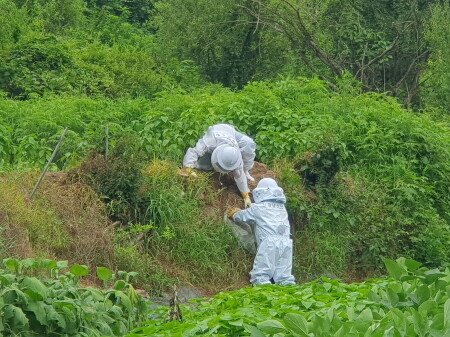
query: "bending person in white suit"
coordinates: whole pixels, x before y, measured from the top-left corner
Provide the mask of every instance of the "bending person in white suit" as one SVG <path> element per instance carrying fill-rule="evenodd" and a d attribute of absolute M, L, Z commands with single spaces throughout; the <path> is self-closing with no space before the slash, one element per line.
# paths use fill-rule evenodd
<path fill-rule="evenodd" d="M 251 202 L 247 180 L 253 181 L 254 180 L 249 173 L 254 164 L 255 152 L 256 144 L 250 137 L 237 131 L 233 126 L 226 124 L 217 124 L 208 128 L 204 136 L 197 142 L 196 146 L 188 149 L 183 160 L 183 165 L 191 175 L 196 176 L 194 169 L 205 170 L 214 170 L 221 173 L 227 173 L 232 172 L 237 186 L 243 197 L 245 207 L 250 207 Z"/>

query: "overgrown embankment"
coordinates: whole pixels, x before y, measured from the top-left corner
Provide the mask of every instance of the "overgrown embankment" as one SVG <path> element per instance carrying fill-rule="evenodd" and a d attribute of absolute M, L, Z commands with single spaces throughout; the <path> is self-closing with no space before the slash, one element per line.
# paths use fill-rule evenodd
<path fill-rule="evenodd" d="M 225 224 L 221 220 L 223 215 L 218 198 L 228 199 L 228 204 L 237 206 L 236 202 L 242 202 L 235 191 L 214 190 L 209 175 L 202 175 L 194 181 L 179 176 L 177 166 L 167 161 L 155 161 L 147 166 L 140 177 L 133 198 L 121 199 L 111 193 L 108 198 L 103 192 L 111 188 L 122 197 L 129 191 L 131 176 L 123 177 L 125 181 L 121 184 L 119 176 L 124 174 L 122 165 L 118 171 L 98 157 L 75 171 L 48 173 L 33 201 L 27 199 L 38 175 L 34 173 L 4 173 L 0 178 L 1 222 L 2 230 L 2 257 L 13 256 L 21 258 L 32 257 L 44 257 L 88 265 L 93 271 L 98 266 L 106 266 L 115 270 L 139 271 L 137 284 L 151 294 L 159 294 L 173 284 L 193 285 L 205 294 L 238 288 L 247 284 L 247 273 L 252 260 L 238 245 Z M 100 198 L 106 198 L 106 205 Z M 83 282 L 93 282 L 89 278 Z"/>
<path fill-rule="evenodd" d="M 295 240 L 294 272 L 299 280 L 308 280 L 323 275 L 353 279 L 382 272 L 382 258 L 404 256 L 418 260 L 429 266 L 445 265 L 448 261 L 450 229 L 450 133 L 447 123 L 437 121 L 426 114 L 415 114 L 402 108 L 395 100 L 379 94 L 359 94 L 348 85 L 331 92 L 322 81 L 314 79 L 253 83 L 237 93 L 213 85 L 190 94 L 164 92 L 155 100 L 126 100 L 118 101 L 75 98 L 59 98 L 21 102 L 0 100 L 0 126 L 1 162 L 4 170 L 31 169 L 43 166 L 64 126 L 70 129 L 52 170 L 78 168 L 78 173 L 70 176 L 91 186 L 105 203 L 109 221 L 116 222 L 113 244 L 118 265 L 140 271 L 150 288 L 157 289 L 181 279 L 197 284 L 207 283 L 222 288 L 245 284 L 251 258 L 238 247 L 222 223 L 220 214 L 212 214 L 218 190 L 212 186 L 207 174 L 194 181 L 178 176 L 177 168 L 188 146 L 193 146 L 208 126 L 218 122 L 229 122 L 255 139 L 257 146 L 257 159 L 274 170 L 288 197 L 288 208 Z M 104 160 L 106 137 L 109 141 L 108 159 Z M 91 149 L 100 156 L 86 158 Z"/>

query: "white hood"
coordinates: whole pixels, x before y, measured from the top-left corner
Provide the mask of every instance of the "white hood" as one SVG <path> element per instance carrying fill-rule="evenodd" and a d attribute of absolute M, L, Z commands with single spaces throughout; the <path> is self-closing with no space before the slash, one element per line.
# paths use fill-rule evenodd
<path fill-rule="evenodd" d="M 258 203 L 266 201 L 270 201 L 277 202 L 286 203 L 286 198 L 284 192 L 282 188 L 278 186 L 275 180 L 271 178 L 264 178 L 259 182 L 257 186 L 252 192 L 255 203 Z"/>

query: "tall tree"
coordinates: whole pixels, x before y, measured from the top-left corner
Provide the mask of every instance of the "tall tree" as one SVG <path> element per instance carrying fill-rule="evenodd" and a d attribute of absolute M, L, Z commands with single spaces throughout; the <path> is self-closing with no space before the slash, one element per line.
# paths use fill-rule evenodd
<path fill-rule="evenodd" d="M 430 18 L 428 22 L 425 36 L 430 45 L 431 55 L 427 67 L 421 80 L 423 88 L 422 93 L 423 99 L 428 106 L 435 107 L 442 109 L 445 113 L 450 114 L 450 58 L 450 2 L 447 0 L 441 4 L 437 4 L 433 7 Z"/>
<path fill-rule="evenodd" d="M 240 88 L 252 79 L 264 77 L 262 69 L 272 75 L 280 70 L 286 62 L 287 44 L 281 42 L 279 36 L 271 36 L 272 45 L 268 43 L 266 37 L 267 33 L 240 5 L 242 0 L 161 0 L 156 5 L 156 15 L 153 22 L 157 30 L 157 37 L 163 51 L 168 57 L 175 57 L 183 59 L 191 59 L 202 68 L 204 74 L 210 81 L 219 82 L 227 86 Z M 251 8 L 253 2 L 247 0 L 245 6 Z"/>
<path fill-rule="evenodd" d="M 417 0 L 384 0 L 378 1 L 350 0 L 326 0 L 322 1 L 308 0 L 252 0 L 252 6 L 241 5 L 262 25 L 269 27 L 287 39 L 299 58 L 310 70 L 331 83 L 335 82 L 333 78 L 342 76 L 345 71 L 349 71 L 362 82 L 365 90 L 389 91 L 395 96 L 401 96 L 408 105 L 417 98 L 419 78 L 429 54 L 423 35 L 423 21 L 429 6 L 433 1 Z"/>

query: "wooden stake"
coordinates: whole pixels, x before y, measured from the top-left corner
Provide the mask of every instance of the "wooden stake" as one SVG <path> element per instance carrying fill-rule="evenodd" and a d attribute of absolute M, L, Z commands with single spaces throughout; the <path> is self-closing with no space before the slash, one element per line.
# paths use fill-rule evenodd
<path fill-rule="evenodd" d="M 43 179 L 56 154 L 59 149 L 59 148 L 62 143 L 67 131 L 68 131 L 68 127 L 66 127 L 61 136 L 50 158 L 40 176 L 29 197 L 29 201 L 31 201 Z"/>
<path fill-rule="evenodd" d="M 105 159 L 109 158 L 108 157 L 109 149 L 109 123 L 110 122 L 106 123 L 106 131 L 105 129 L 106 136 L 106 140 L 105 141 L 106 143 L 105 148 L 106 146 L 105 153 Z"/>

